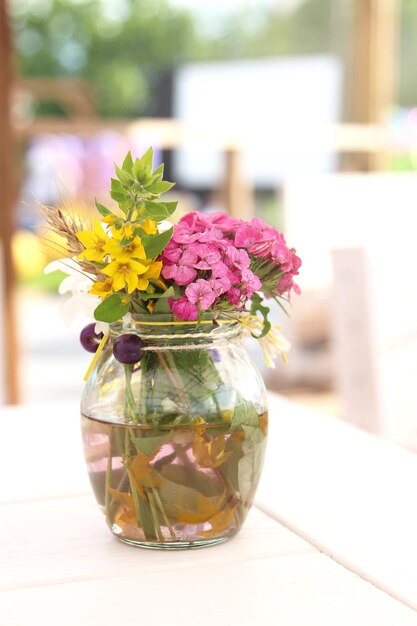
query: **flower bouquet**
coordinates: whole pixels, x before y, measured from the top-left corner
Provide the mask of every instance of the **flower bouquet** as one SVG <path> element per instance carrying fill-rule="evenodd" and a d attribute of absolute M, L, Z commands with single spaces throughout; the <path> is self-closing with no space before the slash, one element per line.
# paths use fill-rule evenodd
<path fill-rule="evenodd" d="M 59 291 L 73 293 L 62 307 L 66 318 L 76 309 L 95 318 L 81 333 L 81 344 L 94 355 L 87 373 L 81 407 L 83 439 L 90 480 L 98 502 L 114 535 L 124 542 L 146 547 L 184 548 L 208 545 L 231 538 L 240 528 L 251 505 L 262 467 L 267 431 L 267 405 L 264 384 L 243 346 L 242 337 L 250 335 L 261 342 L 269 366 L 280 353 L 285 359 L 286 341 L 269 321 L 269 301 L 283 307 L 297 287 L 293 281 L 302 263 L 281 233 L 255 218 L 248 222 L 221 214 L 188 213 L 173 227 L 169 221 L 178 203 L 159 199 L 173 184 L 163 180 L 163 164 L 154 170 L 152 149 L 134 160 L 129 152 L 111 183 L 111 196 L 118 208 L 109 208 L 96 201 L 99 217 L 89 228 L 55 208 L 43 208 L 50 229 L 65 238 L 67 257 L 48 266 L 48 272 L 60 267 L 68 274 Z"/>

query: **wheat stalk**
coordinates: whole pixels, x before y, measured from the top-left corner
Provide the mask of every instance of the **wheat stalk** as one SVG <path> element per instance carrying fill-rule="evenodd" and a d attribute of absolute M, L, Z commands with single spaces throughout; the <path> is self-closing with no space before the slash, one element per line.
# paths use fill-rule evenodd
<path fill-rule="evenodd" d="M 40 204 L 39 208 L 45 219 L 46 223 L 49 227 L 49 230 L 66 239 L 66 246 L 69 256 L 76 257 L 85 249 L 83 245 L 76 236 L 77 232 L 84 230 L 86 226 L 84 221 L 80 218 L 73 216 L 68 213 L 64 214 L 60 208 Z M 84 261 L 77 260 L 80 268 L 102 280 L 106 278 L 94 264 Z"/>

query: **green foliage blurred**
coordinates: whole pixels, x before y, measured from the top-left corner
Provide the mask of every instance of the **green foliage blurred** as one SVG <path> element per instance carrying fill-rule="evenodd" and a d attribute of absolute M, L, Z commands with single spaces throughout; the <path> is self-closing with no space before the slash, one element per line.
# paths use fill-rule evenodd
<path fill-rule="evenodd" d="M 55 77 L 60 76 L 82 77 L 91 80 L 95 90 L 99 113 L 104 116 L 155 115 L 154 93 L 167 71 L 186 61 L 226 59 L 326 51 L 330 48 L 329 21 L 331 0 L 308 0 L 292 12 L 275 10 L 242 10 L 232 15 L 219 10 L 218 26 L 210 34 L 205 31 L 195 14 L 162 0 L 11 0 L 11 11 L 20 73 L 25 76 Z M 36 113 L 59 113 L 55 104 L 41 103 Z"/>
<path fill-rule="evenodd" d="M 345 60 L 351 53 L 350 31 L 355 1 L 351 0 L 301 0 L 289 10 L 259 2 L 259 6 L 249 5 L 234 13 L 220 7 L 210 11 L 211 28 L 207 27 L 205 13 L 190 12 L 166 0 L 10 0 L 19 71 L 25 76 L 67 76 L 88 78 L 94 87 L 99 115 L 110 116 L 160 115 L 155 94 L 168 72 L 183 62 L 332 52 Z M 414 106 L 417 100 L 417 80 L 409 73 L 416 57 L 417 0 L 400 0 L 401 14 L 399 105 Z M 54 104 L 42 103 L 36 113 L 59 113 Z"/>
<path fill-rule="evenodd" d="M 99 113 L 105 116 L 122 115 L 152 114 L 151 94 L 160 72 L 189 58 L 195 42 L 193 20 L 186 12 L 177 10 L 162 0 L 142 1 L 128 0 L 115 2 L 67 0 L 13 0 L 12 13 L 19 68 L 22 75 L 55 77 L 60 76 L 83 77 L 91 80 L 95 90 Z M 51 112 L 44 104 L 41 112 Z"/>

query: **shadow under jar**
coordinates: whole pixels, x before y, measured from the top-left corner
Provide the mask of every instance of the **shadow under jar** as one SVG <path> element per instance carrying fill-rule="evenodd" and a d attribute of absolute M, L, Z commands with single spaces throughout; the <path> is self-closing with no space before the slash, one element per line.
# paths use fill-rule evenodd
<path fill-rule="evenodd" d="M 81 404 L 83 442 L 90 481 L 98 503 L 113 534 L 121 541 L 141 547 L 170 549 L 202 547 L 226 541 L 239 531 L 252 504 L 262 468 L 267 437 L 267 411 L 266 392 L 262 379 L 242 344 L 241 323 L 230 321 L 174 322 L 171 317 L 151 315 L 128 323 L 111 325 L 108 340 L 100 354 L 84 391 Z M 114 358 L 113 346 L 125 334 L 137 335 L 143 341 L 140 361 L 132 365 L 124 365 Z"/>

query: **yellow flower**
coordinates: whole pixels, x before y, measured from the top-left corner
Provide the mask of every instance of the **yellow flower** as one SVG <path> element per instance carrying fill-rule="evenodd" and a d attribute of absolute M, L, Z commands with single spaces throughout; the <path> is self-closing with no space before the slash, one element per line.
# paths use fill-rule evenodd
<path fill-rule="evenodd" d="M 130 222 L 126 220 L 120 228 L 112 227 L 112 233 L 114 238 L 120 241 L 123 239 L 130 239 L 134 237 L 135 231 L 135 225 Z"/>
<path fill-rule="evenodd" d="M 130 259 L 125 258 L 113 261 L 102 270 L 103 273 L 113 278 L 113 288 L 116 292 L 122 289 L 127 285 L 128 289 L 128 293 L 132 293 L 138 286 L 139 279 L 139 275 L 144 274 L 148 269 L 147 265 L 141 263 Z"/>
<path fill-rule="evenodd" d="M 100 298 L 105 299 L 112 291 L 113 279 L 109 277 L 102 282 L 100 281 L 95 282 L 89 291 L 89 293 L 100 296 Z"/>
<path fill-rule="evenodd" d="M 110 214 L 102 217 L 102 221 L 110 225 L 114 225 L 119 218 L 116 215 L 112 215 Z"/>
<path fill-rule="evenodd" d="M 156 223 L 153 219 L 148 218 L 142 221 L 140 225 L 141 228 L 145 233 L 150 235 L 155 234 L 158 232 Z"/>
<path fill-rule="evenodd" d="M 287 363 L 288 361 L 286 353 L 290 348 L 290 344 L 286 338 L 278 331 L 283 327 L 279 325 L 272 325 L 271 328 L 265 336 L 259 339 L 259 335 L 263 328 L 263 323 L 261 319 L 255 315 L 248 315 L 250 316 L 240 318 L 240 322 L 253 334 L 254 332 L 258 334 L 258 339 L 264 355 L 265 361 L 268 367 L 275 368 L 275 360 L 280 353 L 284 362 Z"/>
<path fill-rule="evenodd" d="M 108 238 L 99 221 L 94 219 L 94 226 L 92 231 L 80 231 L 76 233 L 76 235 L 80 242 L 84 245 L 85 249 L 78 256 L 78 258 L 97 262 L 102 262 L 106 252 L 104 248 Z"/>
<path fill-rule="evenodd" d="M 106 252 L 107 252 L 113 257 L 118 259 L 118 260 L 135 258 L 138 259 L 145 259 L 146 255 L 140 237 L 136 237 L 130 244 L 126 246 L 122 246 L 118 239 L 109 239 L 105 247 Z"/>
<path fill-rule="evenodd" d="M 137 288 L 142 291 L 147 289 L 149 285 L 149 279 L 158 279 L 160 275 L 162 268 L 162 262 L 158 261 L 151 263 L 148 268 L 147 271 L 138 278 L 138 284 Z"/>
<path fill-rule="evenodd" d="M 230 451 L 225 453 L 226 439 L 224 435 L 214 436 L 206 436 L 206 432 L 204 428 L 196 430 L 193 445 L 193 454 L 201 467 L 210 468 L 214 468 L 218 467 L 228 459 L 234 453 Z"/>

